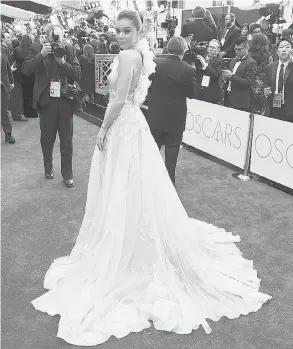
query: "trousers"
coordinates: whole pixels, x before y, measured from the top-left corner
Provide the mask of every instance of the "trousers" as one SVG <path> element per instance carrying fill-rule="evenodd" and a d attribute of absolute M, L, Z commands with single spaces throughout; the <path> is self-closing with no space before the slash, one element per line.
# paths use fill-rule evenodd
<path fill-rule="evenodd" d="M 151 130 L 152 136 L 153 134 L 154 139 L 157 144 L 159 149 L 161 149 L 162 145 L 165 145 L 165 164 L 170 178 L 175 186 L 175 173 L 176 167 L 179 151 L 183 136 L 183 132 L 166 132 L 155 130 Z"/>
<path fill-rule="evenodd" d="M 71 179 L 73 178 L 72 162 L 73 150 L 73 114 L 72 107 L 69 101 L 63 98 L 51 98 L 50 102 L 47 108 L 41 110 L 39 113 L 41 136 L 40 140 L 43 156 L 45 173 L 49 173 L 53 168 L 53 150 L 56 137 L 58 131 L 60 142 L 61 164 L 61 173 L 64 180 Z"/>
<path fill-rule="evenodd" d="M 10 96 L 9 92 L 6 91 L 3 85 L 1 85 L 1 125 L 3 130 L 5 134 L 11 134 L 12 132 L 12 119 L 8 112 Z"/>

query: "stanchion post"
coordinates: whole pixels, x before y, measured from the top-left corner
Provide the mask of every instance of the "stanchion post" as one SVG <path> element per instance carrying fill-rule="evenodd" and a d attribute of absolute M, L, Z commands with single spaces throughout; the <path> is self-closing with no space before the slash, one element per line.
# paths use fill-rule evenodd
<path fill-rule="evenodd" d="M 248 138 L 246 155 L 244 169 L 243 174 L 241 173 L 236 173 L 232 175 L 235 178 L 244 181 L 248 181 L 254 178 L 250 173 L 249 175 L 250 168 L 250 164 L 252 148 L 253 139 L 254 119 L 254 114 L 251 113 L 250 116 L 250 121 L 249 134 Z"/>

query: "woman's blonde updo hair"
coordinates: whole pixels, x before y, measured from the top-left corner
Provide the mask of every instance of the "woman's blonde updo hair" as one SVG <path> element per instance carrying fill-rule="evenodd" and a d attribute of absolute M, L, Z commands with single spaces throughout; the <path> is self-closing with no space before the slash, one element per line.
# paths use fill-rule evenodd
<path fill-rule="evenodd" d="M 117 20 L 120 20 L 125 18 L 131 20 L 134 26 L 136 27 L 137 31 L 142 31 L 142 20 L 138 12 L 137 11 L 129 10 L 122 10 L 118 15 Z"/>

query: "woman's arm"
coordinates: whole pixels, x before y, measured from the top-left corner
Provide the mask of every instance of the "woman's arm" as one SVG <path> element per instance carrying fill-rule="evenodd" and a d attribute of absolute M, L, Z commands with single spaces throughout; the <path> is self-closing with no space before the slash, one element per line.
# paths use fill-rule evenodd
<path fill-rule="evenodd" d="M 116 95 L 106 112 L 103 123 L 101 127 L 106 130 L 112 125 L 119 115 L 126 101 L 129 91 L 133 75 L 134 65 L 134 60 L 135 58 L 133 50 L 126 50 L 120 52 L 118 56 L 119 61 L 118 72 L 119 72 L 117 84 L 117 88 Z"/>

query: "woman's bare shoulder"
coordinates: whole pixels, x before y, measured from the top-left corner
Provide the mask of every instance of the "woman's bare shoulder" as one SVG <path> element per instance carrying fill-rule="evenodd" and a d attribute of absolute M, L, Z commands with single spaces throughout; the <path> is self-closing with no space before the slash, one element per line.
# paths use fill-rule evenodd
<path fill-rule="evenodd" d="M 141 55 L 139 51 L 138 50 L 134 50 L 130 49 L 128 50 L 124 50 L 119 53 L 118 57 L 120 62 L 123 62 L 128 64 L 131 63 L 135 63 L 141 61 Z"/>

